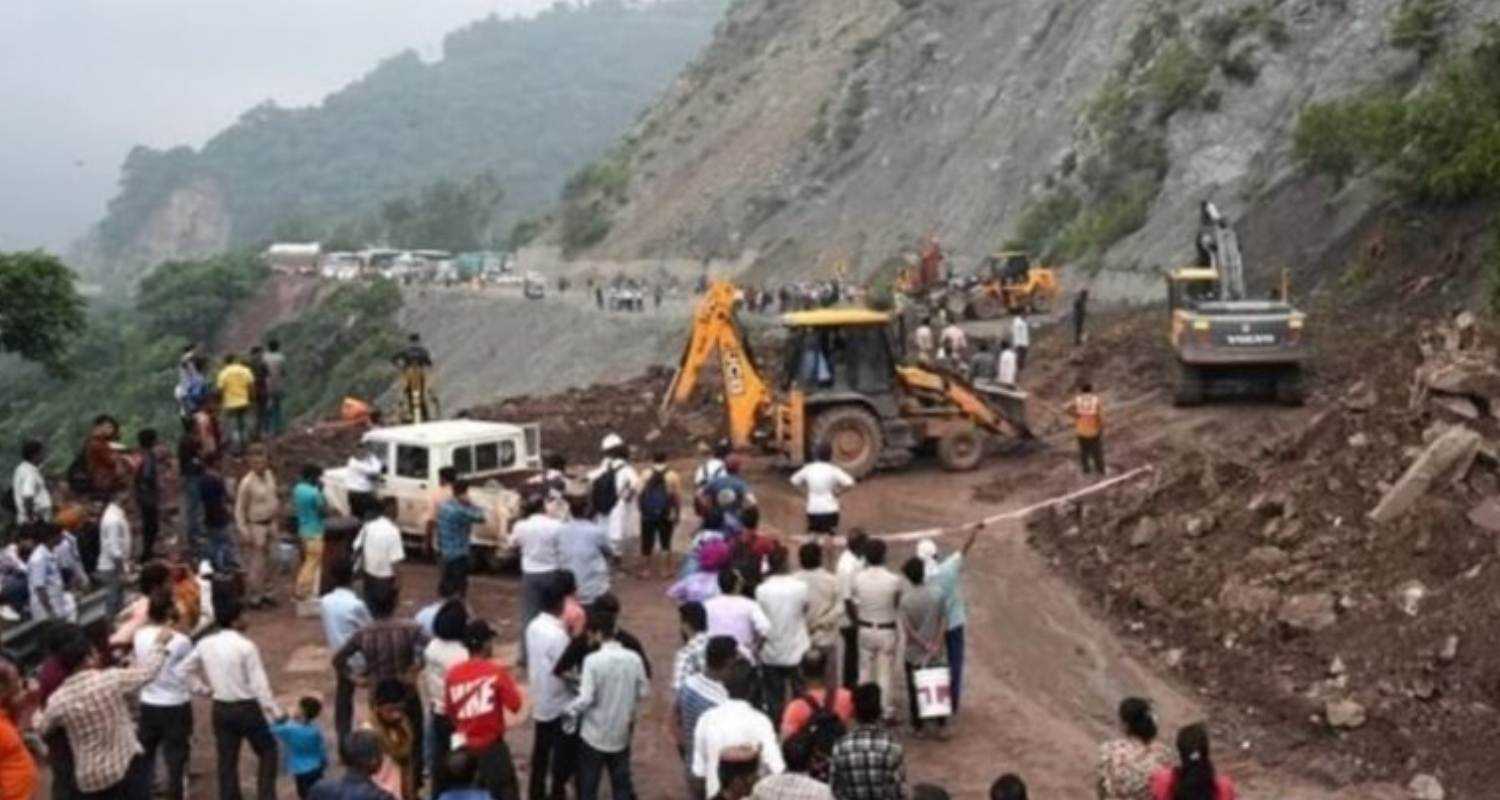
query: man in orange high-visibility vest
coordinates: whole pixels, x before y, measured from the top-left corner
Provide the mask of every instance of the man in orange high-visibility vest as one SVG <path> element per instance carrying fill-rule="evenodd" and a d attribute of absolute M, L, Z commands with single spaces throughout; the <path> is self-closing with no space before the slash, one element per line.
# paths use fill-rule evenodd
<path fill-rule="evenodd" d="M 1063 409 L 1074 418 L 1079 445 L 1082 470 L 1085 475 L 1096 473 L 1102 477 L 1106 471 L 1103 452 L 1102 433 L 1103 426 L 1102 415 L 1102 402 L 1099 396 L 1095 394 L 1090 382 L 1083 382 L 1079 388 L 1079 394 Z"/>

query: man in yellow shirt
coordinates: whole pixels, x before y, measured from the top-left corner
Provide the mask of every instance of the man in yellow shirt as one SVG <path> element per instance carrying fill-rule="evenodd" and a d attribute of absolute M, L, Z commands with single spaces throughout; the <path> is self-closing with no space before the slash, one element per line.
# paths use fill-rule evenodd
<path fill-rule="evenodd" d="M 1079 386 L 1079 393 L 1063 410 L 1074 418 L 1079 445 L 1082 470 L 1085 475 L 1096 473 L 1101 477 L 1106 474 L 1102 440 L 1102 402 L 1099 396 L 1095 394 L 1090 383 L 1086 381 Z"/>
<path fill-rule="evenodd" d="M 224 365 L 217 375 L 216 386 L 220 394 L 220 406 L 229 424 L 225 426 L 230 431 L 232 444 L 236 452 L 243 452 L 246 443 L 250 410 L 254 387 L 254 375 L 251 369 L 240 362 L 236 355 L 230 354 L 225 357 Z"/>

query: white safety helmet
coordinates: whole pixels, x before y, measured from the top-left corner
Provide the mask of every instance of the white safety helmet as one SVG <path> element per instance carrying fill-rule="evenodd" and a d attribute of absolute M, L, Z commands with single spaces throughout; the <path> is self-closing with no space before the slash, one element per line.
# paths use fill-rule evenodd
<path fill-rule="evenodd" d="M 624 445 L 623 439 L 618 435 L 614 433 L 610 433 L 604 437 L 601 443 L 601 450 L 606 452 Z"/>

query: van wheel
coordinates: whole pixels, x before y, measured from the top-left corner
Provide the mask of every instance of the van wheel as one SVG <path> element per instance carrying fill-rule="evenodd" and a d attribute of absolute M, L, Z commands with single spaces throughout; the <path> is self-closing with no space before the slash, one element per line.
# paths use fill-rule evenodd
<path fill-rule="evenodd" d="M 950 432 L 938 441 L 937 450 L 939 462 L 944 469 L 951 471 L 968 471 L 977 467 L 983 456 L 983 439 L 977 430 L 970 428 Z"/>
<path fill-rule="evenodd" d="M 857 479 L 862 478 L 874 470 L 884 446 L 882 433 L 877 418 L 870 412 L 858 406 L 840 406 L 818 414 L 811 427 L 810 444 L 825 443 L 833 449 L 833 462 Z"/>

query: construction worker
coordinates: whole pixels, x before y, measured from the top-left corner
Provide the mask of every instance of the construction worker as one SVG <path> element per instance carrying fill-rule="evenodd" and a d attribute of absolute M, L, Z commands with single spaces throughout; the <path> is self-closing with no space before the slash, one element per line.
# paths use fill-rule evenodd
<path fill-rule="evenodd" d="M 421 343 L 420 334 L 412 333 L 408 339 L 408 345 L 391 359 L 401 371 L 403 396 L 407 419 L 411 422 L 418 423 L 427 421 L 431 418 L 428 403 L 428 373 L 432 365 L 430 353 Z"/>
<path fill-rule="evenodd" d="M 1017 366 L 1017 372 L 1024 370 L 1027 353 L 1029 349 L 1029 325 L 1024 314 L 1018 310 L 1013 312 L 1011 336 L 1011 341 L 1016 354 Z"/>
<path fill-rule="evenodd" d="M 1064 407 L 1065 413 L 1074 418 L 1079 445 L 1082 470 L 1085 475 L 1096 473 L 1101 476 L 1106 474 L 1102 440 L 1102 401 L 1094 392 L 1090 382 L 1085 381 L 1080 384 L 1078 395 Z"/>

